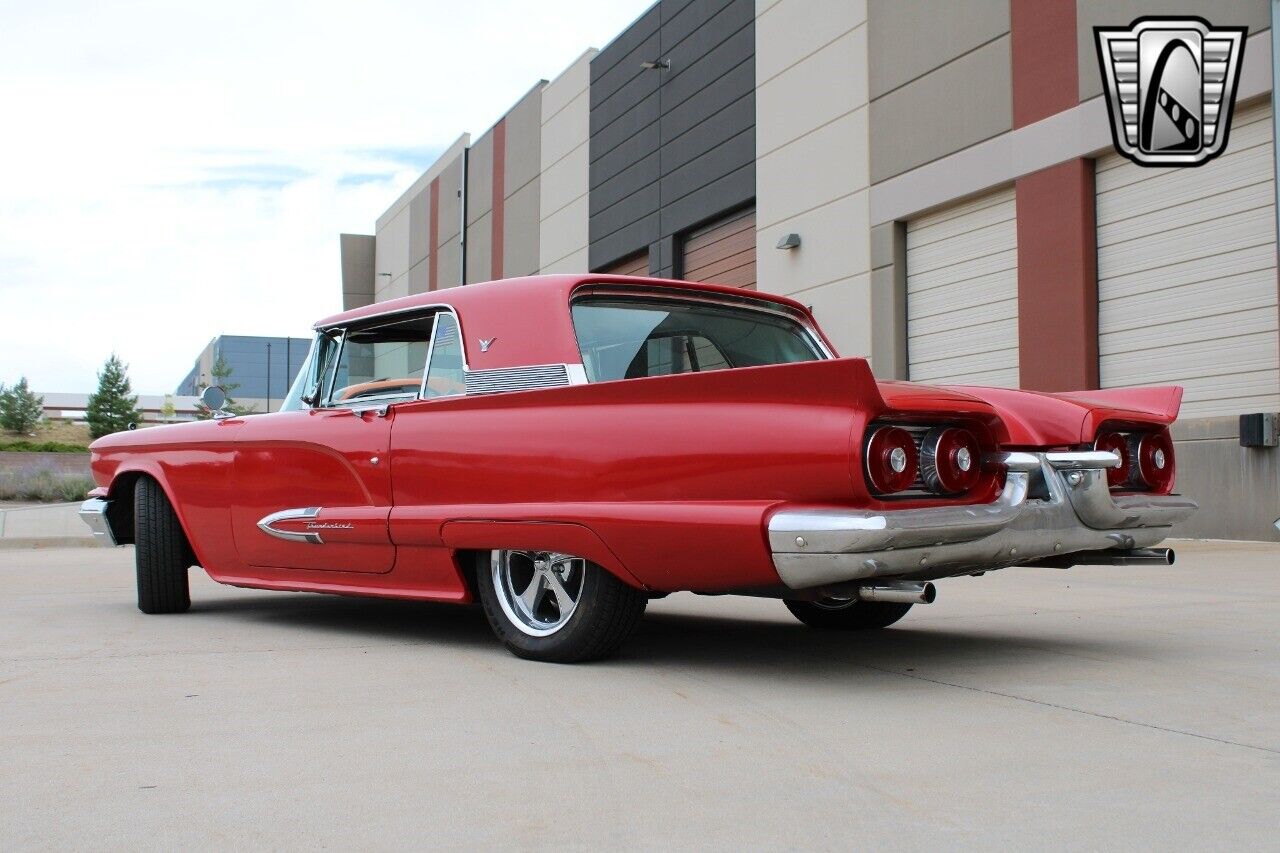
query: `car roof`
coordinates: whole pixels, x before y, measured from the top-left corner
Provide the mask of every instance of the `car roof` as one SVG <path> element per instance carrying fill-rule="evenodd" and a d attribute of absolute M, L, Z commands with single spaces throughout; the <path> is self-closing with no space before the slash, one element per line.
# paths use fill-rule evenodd
<path fill-rule="evenodd" d="M 610 284 L 642 287 L 652 292 L 670 289 L 673 296 L 695 292 L 727 296 L 773 304 L 790 310 L 813 323 L 808 307 L 787 297 L 722 285 L 642 277 L 599 274 L 560 274 L 513 278 L 442 289 L 379 302 L 333 315 L 315 324 L 316 330 L 346 326 L 358 321 L 434 307 L 451 309 L 458 315 L 469 369 L 476 370 L 542 364 L 581 362 L 567 301 L 575 290 L 585 285 Z M 479 340 L 493 340 L 488 350 L 482 353 Z"/>

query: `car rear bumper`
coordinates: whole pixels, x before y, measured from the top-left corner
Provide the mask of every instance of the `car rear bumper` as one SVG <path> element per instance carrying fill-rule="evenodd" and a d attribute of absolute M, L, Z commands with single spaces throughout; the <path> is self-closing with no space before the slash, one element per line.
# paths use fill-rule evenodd
<path fill-rule="evenodd" d="M 108 546 L 113 546 L 117 544 L 116 539 L 110 525 L 107 514 L 110 505 L 110 501 L 100 498 L 92 498 L 83 502 L 79 510 L 79 516 L 88 526 L 99 543 Z"/>
<path fill-rule="evenodd" d="M 930 579 L 1019 565 L 1080 552 L 1145 548 L 1164 540 L 1173 524 L 1190 516 L 1199 507 L 1182 496 L 1111 495 L 1105 470 L 1120 463 L 1115 453 L 1086 452 L 1002 453 L 992 459 L 1007 468 L 1006 486 L 994 503 L 915 509 L 867 511 L 818 507 L 785 509 L 774 514 L 768 522 L 768 535 L 777 572 L 788 587 L 800 589 L 878 577 Z"/>

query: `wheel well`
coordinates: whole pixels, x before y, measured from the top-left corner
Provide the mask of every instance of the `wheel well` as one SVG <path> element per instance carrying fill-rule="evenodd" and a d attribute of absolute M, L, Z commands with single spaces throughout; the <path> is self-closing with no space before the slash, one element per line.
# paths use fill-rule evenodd
<path fill-rule="evenodd" d="M 173 501 L 162 484 L 155 478 L 143 472 L 124 472 L 114 479 L 109 490 L 110 503 L 107 514 L 117 545 L 136 543 L 136 534 L 134 496 L 136 484 L 144 478 L 154 481 L 172 506 Z M 199 565 L 188 534 L 179 517 L 178 528 L 182 533 L 190 565 Z"/>
<path fill-rule="evenodd" d="M 479 601 L 479 591 L 477 583 L 478 572 L 488 565 L 492 551 L 475 549 L 461 549 L 454 552 L 454 556 L 457 567 L 472 601 Z"/>
<path fill-rule="evenodd" d="M 145 475 L 140 472 L 126 472 L 116 477 L 111 484 L 109 491 L 110 502 L 107 513 L 107 518 L 117 544 L 132 544 L 136 540 L 133 493 L 136 483 Z"/>

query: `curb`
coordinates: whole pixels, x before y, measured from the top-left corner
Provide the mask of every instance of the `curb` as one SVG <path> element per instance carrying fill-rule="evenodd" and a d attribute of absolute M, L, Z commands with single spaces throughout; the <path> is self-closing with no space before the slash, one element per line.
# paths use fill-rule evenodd
<path fill-rule="evenodd" d="M 0 550 L 46 550 L 72 548 L 101 548 L 105 547 L 92 537 L 16 537 L 12 538 L 0 538 Z"/>

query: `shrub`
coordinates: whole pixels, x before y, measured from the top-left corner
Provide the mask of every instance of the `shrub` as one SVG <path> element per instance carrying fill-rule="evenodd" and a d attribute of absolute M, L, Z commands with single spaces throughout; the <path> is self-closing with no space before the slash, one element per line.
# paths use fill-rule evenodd
<path fill-rule="evenodd" d="M 0 441 L 0 452 L 36 452 L 59 453 L 89 453 L 89 448 L 84 445 L 51 441 L 38 442 L 27 440 L 17 440 L 15 441 Z"/>
<path fill-rule="evenodd" d="M 95 484 L 92 478 L 84 474 L 55 472 L 47 468 L 26 467 L 0 471 L 0 500 L 9 501 L 68 502 L 84 500 Z"/>

